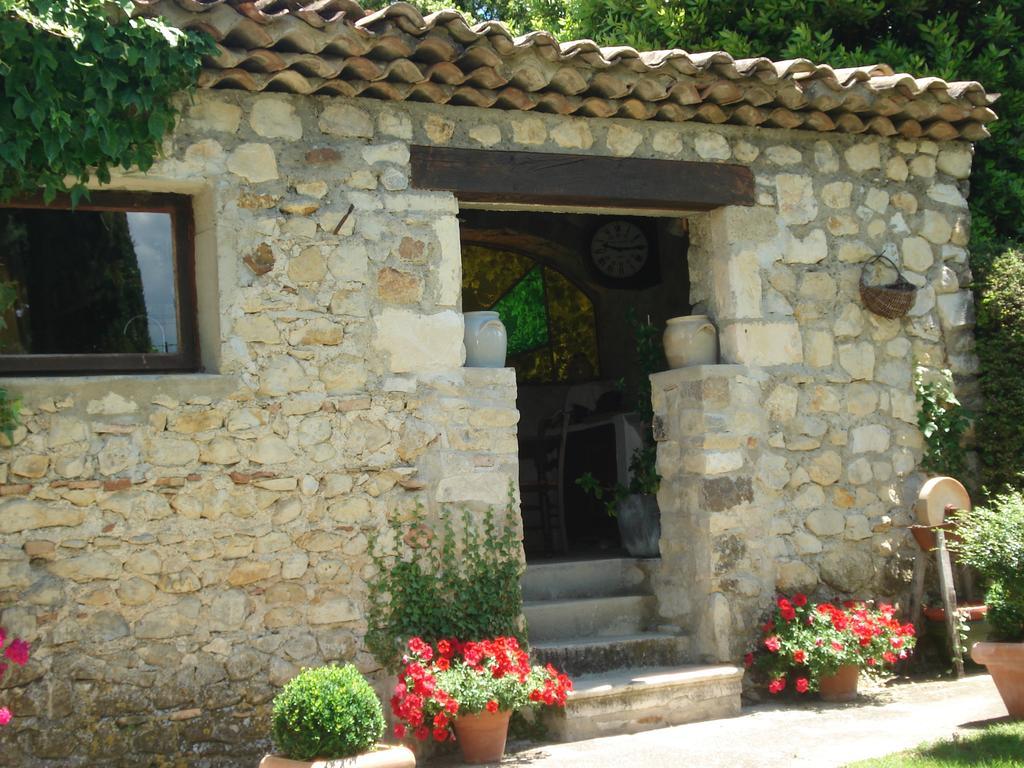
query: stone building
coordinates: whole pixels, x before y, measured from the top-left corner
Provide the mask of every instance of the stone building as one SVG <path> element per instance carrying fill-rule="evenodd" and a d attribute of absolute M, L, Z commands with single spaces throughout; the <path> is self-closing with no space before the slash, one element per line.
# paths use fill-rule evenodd
<path fill-rule="evenodd" d="M 18 715 L 2 734 L 1 765 L 76 764 L 82 759 L 150 765 L 210 765 L 249 760 L 265 746 L 266 710 L 276 688 L 304 665 L 351 659 L 370 675 L 379 669 L 364 647 L 368 536 L 415 505 L 504 506 L 509 484 L 520 482 L 522 439 L 573 382 L 630 376 L 624 307 L 636 306 L 659 323 L 672 316 L 706 312 L 719 328 L 721 364 L 658 373 L 652 378 L 662 518 L 661 558 L 625 568 L 644 584 L 645 627 L 678 632 L 677 662 L 736 662 L 776 590 L 895 597 L 903 590 L 910 503 L 922 481 L 912 373 L 915 364 L 952 369 L 967 397 L 974 391 L 967 196 L 973 144 L 995 117 L 982 86 L 895 74 L 884 65 L 843 70 L 804 61 L 735 60 L 726 53 L 637 52 L 535 34 L 515 39 L 495 22 L 471 27 L 453 11 L 424 17 L 401 2 L 368 15 L 351 1 L 138 0 L 139 11 L 210 33 L 219 43 L 160 160 L 149 172 L 118 172 L 95 206 L 168 216 L 173 345 L 149 319 L 149 348 L 126 352 L 122 368 L 87 359 L 2 380 L 24 402 L 23 425 L 0 454 L 0 624 L 32 641 L 35 659 L 0 683 L 0 700 Z M 518 347 L 515 368 L 464 368 L 463 309 L 471 288 L 479 310 L 512 293 L 536 269 L 550 303 L 544 338 Z M 645 232 L 659 261 L 656 271 L 617 283 L 585 262 L 593 228 L 621 219 Z M 918 290 L 909 315 L 891 321 L 866 310 L 857 291 L 863 267 L 877 253 L 889 253 Z M 490 278 L 512 263 L 522 268 L 486 290 L 466 278 Z M 736 674 L 727 670 L 729 699 L 738 706 Z M 0 371 L 28 356 L 0 357 Z"/>

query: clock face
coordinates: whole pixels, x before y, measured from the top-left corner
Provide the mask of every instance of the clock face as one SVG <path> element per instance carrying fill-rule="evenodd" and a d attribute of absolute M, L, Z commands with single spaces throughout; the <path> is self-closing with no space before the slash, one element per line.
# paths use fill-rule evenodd
<path fill-rule="evenodd" d="M 605 275 L 612 278 L 629 278 L 641 271 L 647 262 L 650 254 L 647 236 L 641 228 L 630 222 L 622 220 L 615 220 L 602 225 L 594 234 L 591 241 L 591 258 L 596 268 Z"/>

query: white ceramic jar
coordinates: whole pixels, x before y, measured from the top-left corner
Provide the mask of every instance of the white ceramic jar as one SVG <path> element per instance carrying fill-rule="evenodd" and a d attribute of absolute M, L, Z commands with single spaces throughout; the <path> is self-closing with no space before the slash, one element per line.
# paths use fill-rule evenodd
<path fill-rule="evenodd" d="M 496 311 L 477 311 L 464 313 L 465 326 L 464 337 L 466 352 L 465 367 L 504 368 L 507 349 L 507 337 L 506 330 Z"/>
<path fill-rule="evenodd" d="M 667 321 L 663 342 L 667 360 L 672 369 L 697 365 L 716 364 L 718 359 L 718 342 L 716 329 L 706 315 L 692 315 L 672 318 Z"/>

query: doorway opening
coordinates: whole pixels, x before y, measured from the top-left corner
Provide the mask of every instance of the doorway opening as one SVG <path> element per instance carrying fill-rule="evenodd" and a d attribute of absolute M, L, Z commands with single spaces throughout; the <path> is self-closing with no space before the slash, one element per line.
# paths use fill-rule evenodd
<path fill-rule="evenodd" d="M 689 221 L 684 217 L 657 217 L 467 209 L 460 212 L 463 271 L 463 311 L 496 310 L 507 329 L 509 366 L 516 368 L 519 412 L 519 459 L 525 553 L 530 561 L 546 558 L 590 558 L 622 555 L 617 520 L 606 513 L 604 505 L 575 482 L 589 472 L 603 488 L 629 483 L 633 453 L 650 442 L 650 427 L 633 403 L 643 375 L 637 351 L 638 324 L 649 323 L 661 330 L 668 318 L 689 314 Z"/>

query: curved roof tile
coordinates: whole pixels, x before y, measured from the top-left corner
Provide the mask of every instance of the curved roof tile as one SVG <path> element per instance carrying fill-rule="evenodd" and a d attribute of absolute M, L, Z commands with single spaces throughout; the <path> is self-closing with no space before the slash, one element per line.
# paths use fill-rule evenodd
<path fill-rule="evenodd" d="M 775 61 L 762 57 L 736 59 L 722 50 L 692 53 L 677 49 L 640 52 L 628 46 L 601 47 L 589 39 L 561 42 L 543 30 L 514 37 L 500 21 L 471 24 L 456 10 L 443 10 L 425 16 L 407 2 L 395 2 L 371 13 L 352 0 L 133 0 L 138 15 L 163 16 L 172 26 L 205 31 L 217 41 L 217 53 L 206 60 L 200 87 L 287 91 L 302 94 L 337 94 L 391 100 L 412 100 L 585 116 L 705 122 L 928 138 L 977 140 L 989 136 L 986 125 L 997 118 L 990 106 L 995 99 L 977 82 L 950 82 L 934 77 L 915 78 L 883 64 L 836 69 L 804 59 Z"/>

